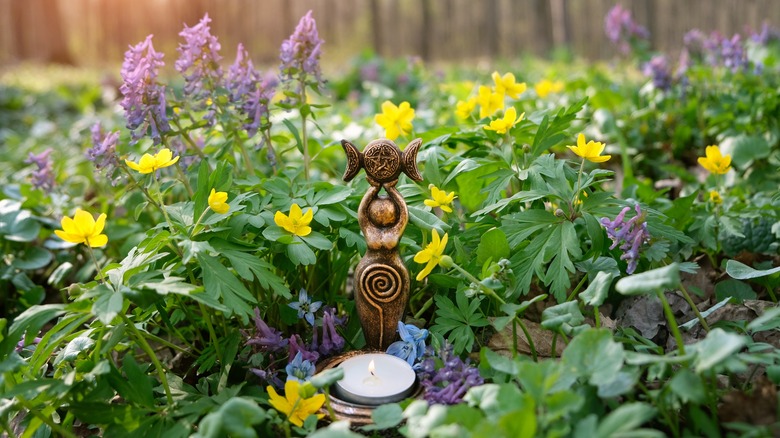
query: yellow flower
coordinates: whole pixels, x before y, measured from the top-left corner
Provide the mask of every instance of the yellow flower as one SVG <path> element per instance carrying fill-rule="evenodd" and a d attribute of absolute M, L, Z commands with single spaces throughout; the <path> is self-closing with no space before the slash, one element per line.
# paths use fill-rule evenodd
<path fill-rule="evenodd" d="M 718 191 L 714 190 L 710 190 L 709 193 L 709 201 L 717 205 L 718 204 L 722 204 L 723 201 L 721 196 Z"/>
<path fill-rule="evenodd" d="M 420 281 L 428 275 L 437 264 L 440 264 L 445 257 L 451 262 L 448 256 L 444 256 L 443 253 L 448 239 L 448 235 L 446 232 L 440 240 L 437 230 L 433 228 L 432 233 L 432 241 L 422 250 L 415 255 L 414 261 L 418 263 L 427 263 L 421 272 L 416 276 L 416 280 Z"/>
<path fill-rule="evenodd" d="M 524 92 L 527 87 L 525 83 L 515 83 L 515 76 L 511 73 L 507 73 L 502 76 L 496 71 L 492 73 L 492 78 L 495 84 L 496 92 L 502 95 L 506 95 L 512 98 L 518 98 L 520 94 Z"/>
<path fill-rule="evenodd" d="M 136 163 L 126 159 L 125 162 L 128 167 L 141 173 L 142 174 L 147 174 L 174 164 L 179 160 L 178 156 L 174 158 L 172 156 L 172 152 L 167 148 L 163 148 L 158 153 L 153 156 L 147 153 L 142 156 L 138 163 Z"/>
<path fill-rule="evenodd" d="M 423 201 L 425 205 L 433 208 L 440 207 L 442 211 L 448 212 L 449 213 L 453 211 L 450 205 L 453 201 L 455 197 L 454 191 L 448 194 L 444 191 L 439 189 L 434 185 L 432 184 L 428 186 L 431 191 L 432 199 L 427 199 Z"/>
<path fill-rule="evenodd" d="M 288 421 L 301 428 L 306 418 L 315 413 L 321 408 L 325 401 L 325 394 L 317 394 L 309 398 L 304 399 L 299 396 L 299 391 L 300 383 L 295 380 L 288 380 L 285 384 L 285 397 L 280 396 L 270 384 L 266 389 L 269 394 L 269 402 L 277 411 L 287 416 Z M 324 414 L 316 414 L 318 419 L 323 418 Z"/>
<path fill-rule="evenodd" d="M 706 146 L 706 157 L 699 157 L 698 160 L 699 164 L 712 173 L 720 175 L 727 173 L 730 169 L 731 158 L 730 154 L 722 155 L 720 150 L 717 145 Z"/>
<path fill-rule="evenodd" d="M 217 192 L 213 188 L 208 198 L 208 204 L 211 209 L 215 212 L 219 214 L 224 214 L 228 212 L 231 207 L 226 203 L 228 196 L 226 192 Z"/>
<path fill-rule="evenodd" d="M 480 119 L 491 116 L 504 108 L 504 100 L 502 94 L 493 92 L 490 87 L 484 86 L 480 86 L 478 90 L 477 104 L 480 105 Z"/>
<path fill-rule="evenodd" d="M 303 215 L 302 210 L 295 202 L 291 207 L 290 212 L 288 216 L 279 211 L 276 212 L 274 218 L 276 225 L 295 235 L 303 237 L 308 235 L 313 231 L 309 225 L 313 218 L 313 212 L 311 208 Z"/>
<path fill-rule="evenodd" d="M 99 247 L 107 244 L 108 240 L 106 234 L 101 234 L 105 226 L 106 214 L 100 214 L 96 221 L 91 214 L 78 208 L 73 218 L 67 217 L 63 217 L 61 221 L 62 230 L 55 230 L 55 234 L 65 241 L 78 244 L 83 243 L 91 247 Z"/>
<path fill-rule="evenodd" d="M 476 106 L 477 99 L 473 97 L 465 101 L 457 101 L 456 112 L 457 117 L 462 118 L 460 119 L 465 119 L 469 118 Z"/>
<path fill-rule="evenodd" d="M 517 123 L 521 121 L 525 117 L 523 112 L 518 118 L 514 107 L 510 107 L 505 113 L 504 117 L 491 121 L 489 125 L 482 127 L 487 130 L 492 130 L 499 134 L 504 134 L 510 129 Z"/>
<path fill-rule="evenodd" d="M 605 162 L 611 158 L 611 155 L 600 155 L 604 151 L 605 145 L 600 142 L 589 141 L 586 145 L 584 134 L 580 133 L 577 140 L 577 146 L 566 146 L 570 149 L 577 155 L 592 162 L 597 163 Z"/>
<path fill-rule="evenodd" d="M 545 98 L 549 94 L 554 93 L 558 93 L 563 90 L 565 84 L 561 81 L 551 81 L 547 79 L 543 79 L 534 86 L 535 91 L 540 98 Z"/>
<path fill-rule="evenodd" d="M 389 101 L 382 102 L 382 113 L 375 116 L 376 123 L 385 128 L 386 132 L 385 136 L 390 140 L 394 140 L 401 134 L 407 135 L 411 132 L 413 127 L 411 123 L 415 115 L 415 110 L 411 108 L 409 103 L 405 101 L 398 106 Z"/>

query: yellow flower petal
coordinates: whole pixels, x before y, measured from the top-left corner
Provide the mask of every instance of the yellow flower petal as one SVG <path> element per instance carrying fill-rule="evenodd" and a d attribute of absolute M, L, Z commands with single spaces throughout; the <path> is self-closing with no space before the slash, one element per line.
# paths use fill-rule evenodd
<path fill-rule="evenodd" d="M 100 214 L 94 225 L 93 230 L 93 234 L 98 234 L 102 233 L 103 230 L 105 225 L 106 217 L 107 217 L 105 213 L 101 213 L 103 214 Z"/>
<path fill-rule="evenodd" d="M 107 244 L 108 240 L 107 236 L 104 234 L 98 234 L 100 235 L 93 236 L 86 239 L 90 247 L 101 247 Z"/>

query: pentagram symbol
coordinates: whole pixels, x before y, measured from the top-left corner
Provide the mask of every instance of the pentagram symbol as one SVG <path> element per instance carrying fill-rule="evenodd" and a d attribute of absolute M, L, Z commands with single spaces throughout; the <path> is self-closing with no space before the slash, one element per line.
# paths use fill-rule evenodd
<path fill-rule="evenodd" d="M 385 142 L 371 142 L 363 152 L 363 164 L 365 169 L 369 176 L 379 182 L 386 182 L 397 178 L 401 170 L 401 151 L 393 144 Z"/>

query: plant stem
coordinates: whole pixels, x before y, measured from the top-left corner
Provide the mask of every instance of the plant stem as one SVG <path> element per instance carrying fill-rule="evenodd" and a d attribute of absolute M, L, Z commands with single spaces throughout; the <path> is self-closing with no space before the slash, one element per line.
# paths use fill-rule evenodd
<path fill-rule="evenodd" d="M 708 332 L 710 331 L 710 328 L 704 317 L 702 316 L 697 307 L 694 303 L 690 295 L 682 284 L 680 284 L 680 290 L 684 298 L 689 305 L 699 321 L 703 328 Z"/>
<path fill-rule="evenodd" d="M 170 408 L 173 404 L 173 400 L 172 395 L 165 372 L 159 360 L 151 347 L 148 343 L 143 335 L 134 324 L 127 316 L 124 312 L 120 312 L 120 315 L 125 324 L 129 327 L 131 331 L 137 339 L 139 345 L 149 357 L 154 365 L 166 395 L 167 403 Z"/>
<path fill-rule="evenodd" d="M 255 170 L 248 152 L 245 146 L 243 141 L 238 141 L 239 145 L 242 156 L 244 163 L 245 168 L 249 175 L 255 175 Z"/>
<path fill-rule="evenodd" d="M 103 275 L 102 270 L 95 256 L 91 246 L 87 238 L 86 246 L 92 260 L 95 265 L 97 272 L 99 278 L 102 283 L 105 283 L 105 279 Z"/>
<path fill-rule="evenodd" d="M 601 327 L 600 314 L 598 306 L 594 306 L 594 317 L 596 329 Z"/>
<path fill-rule="evenodd" d="M 155 171 L 154 179 L 156 184 L 159 201 L 159 206 L 164 216 L 169 228 L 170 232 L 173 233 L 174 229 L 171 222 L 167 212 L 163 198 L 162 192 L 161 185 L 158 179 Z"/>
<path fill-rule="evenodd" d="M 686 355 L 683 340 L 677 323 L 672 310 L 667 300 L 663 291 L 663 290 L 658 289 L 657 294 L 662 303 L 663 308 L 666 316 L 669 327 L 673 334 L 679 351 L 681 355 Z"/>
<path fill-rule="evenodd" d="M 181 168 L 177 163 L 176 165 L 174 165 L 180 177 L 180 179 L 185 187 L 187 191 L 189 196 L 192 197 L 194 196 L 194 192 L 189 182 L 189 181 Z"/>
<path fill-rule="evenodd" d="M 310 160 L 308 148 L 307 132 L 306 127 L 307 118 L 303 111 L 300 111 L 302 124 L 301 135 L 302 148 L 304 164 L 304 177 L 305 181 L 309 181 L 310 165 Z M 305 75 L 303 72 L 299 79 L 301 104 L 301 108 L 307 104 L 306 91 Z"/>
<path fill-rule="evenodd" d="M 425 311 L 432 305 L 434 300 L 433 296 L 431 296 L 423 305 L 414 315 L 412 318 L 417 319 L 421 318 Z"/>
<path fill-rule="evenodd" d="M 330 399 L 330 395 L 329 386 L 324 387 L 325 397 L 325 404 L 330 418 L 332 422 L 338 421 L 335 412 L 332 407 Z"/>
<path fill-rule="evenodd" d="M 207 312 L 205 307 L 203 303 L 198 302 L 198 304 L 202 314 L 202 318 L 206 321 L 207 326 L 211 340 L 214 345 L 217 357 L 220 362 L 220 365 L 224 363 L 219 343 L 219 339 L 217 337 L 213 326 L 211 320 L 210 316 Z"/>

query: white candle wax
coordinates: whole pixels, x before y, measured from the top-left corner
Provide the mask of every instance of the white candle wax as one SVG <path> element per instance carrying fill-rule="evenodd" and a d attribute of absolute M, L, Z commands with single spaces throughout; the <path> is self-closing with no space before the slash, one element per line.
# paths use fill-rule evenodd
<path fill-rule="evenodd" d="M 407 362 L 397 357 L 381 353 L 372 353 L 359 355 L 345 360 L 338 366 L 344 369 L 344 378 L 336 383 L 336 395 L 345 401 L 366 405 L 378 405 L 402 400 L 411 394 L 416 378 L 415 372 Z M 373 360 L 374 368 L 373 374 L 369 367 Z"/>

